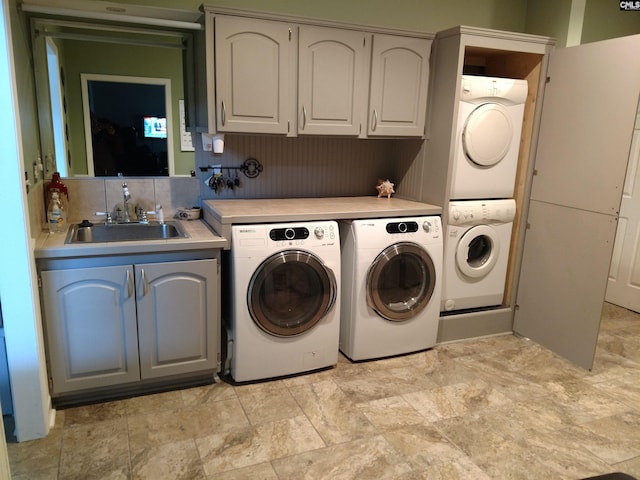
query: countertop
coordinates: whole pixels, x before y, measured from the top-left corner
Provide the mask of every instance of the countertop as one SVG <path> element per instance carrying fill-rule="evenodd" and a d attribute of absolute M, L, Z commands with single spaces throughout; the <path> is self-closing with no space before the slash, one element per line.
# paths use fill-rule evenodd
<path fill-rule="evenodd" d="M 231 225 L 238 224 L 330 220 L 438 215 L 442 214 L 442 207 L 430 204 L 407 200 L 394 197 L 360 196 L 362 197 L 328 197 L 306 198 L 241 199 L 207 200 L 203 201 L 203 212 L 205 221 L 211 225 L 216 232 L 231 241 Z"/>
<path fill-rule="evenodd" d="M 50 233 L 45 230 L 37 238 L 34 252 L 36 259 L 47 259 L 115 255 L 151 253 L 155 252 L 162 253 L 168 252 L 228 248 L 229 243 L 227 239 L 218 235 L 202 220 L 183 221 L 177 220 L 172 220 L 180 223 L 190 238 L 177 238 L 165 240 L 135 241 L 82 244 L 65 244 L 66 233 Z"/>

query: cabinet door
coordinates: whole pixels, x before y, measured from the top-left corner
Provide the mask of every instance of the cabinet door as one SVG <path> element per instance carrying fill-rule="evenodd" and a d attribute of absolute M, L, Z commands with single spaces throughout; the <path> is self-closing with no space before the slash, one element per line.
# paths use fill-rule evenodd
<path fill-rule="evenodd" d="M 423 39 L 377 34 L 373 38 L 368 128 L 367 132 L 369 136 L 423 136 L 426 116 L 431 40 Z"/>
<path fill-rule="evenodd" d="M 138 350 L 133 270 L 131 266 L 108 267 L 42 271 L 42 287 L 49 366 L 53 385 L 53 394 L 126 383 L 139 380 Z"/>
<path fill-rule="evenodd" d="M 368 86 L 368 52 L 370 47 L 366 41 L 367 33 L 322 27 L 301 26 L 299 30 L 298 97 L 298 134 L 358 135 L 361 131 L 362 120 L 366 115 L 366 106 Z"/>
<path fill-rule="evenodd" d="M 551 54 L 545 91 L 535 163 L 537 173 L 533 180 L 525 241 L 514 321 L 514 331 L 535 341 L 587 369 L 592 367 L 613 247 L 618 213 L 640 89 L 640 34 L 556 50 Z"/>
<path fill-rule="evenodd" d="M 292 39 L 293 29 L 288 23 L 226 16 L 216 16 L 215 20 L 216 124 L 219 132 L 270 133 L 288 134 L 295 96 L 295 85 L 291 68 L 295 59 L 295 51 Z"/>
<path fill-rule="evenodd" d="M 141 377 L 150 378 L 216 369 L 219 349 L 220 314 L 217 259 L 135 265 Z"/>

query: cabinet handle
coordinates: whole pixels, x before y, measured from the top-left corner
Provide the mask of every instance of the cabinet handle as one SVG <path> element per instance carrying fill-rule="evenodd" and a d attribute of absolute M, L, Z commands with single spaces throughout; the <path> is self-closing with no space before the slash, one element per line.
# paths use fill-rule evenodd
<path fill-rule="evenodd" d="M 375 131 L 377 126 L 377 111 L 374 107 L 372 121 L 372 131 Z"/>
<path fill-rule="evenodd" d="M 306 108 L 304 105 L 303 108 L 302 114 L 303 114 L 302 130 L 304 130 L 306 126 Z"/>
<path fill-rule="evenodd" d="M 126 273 L 127 293 L 127 298 L 131 298 L 134 292 L 134 285 L 130 270 L 127 270 Z"/>
<path fill-rule="evenodd" d="M 222 126 L 224 126 L 226 122 L 226 109 L 224 99 L 221 104 L 221 120 Z"/>
<path fill-rule="evenodd" d="M 148 288 L 147 288 L 149 284 L 148 283 L 144 269 L 141 269 L 142 292 L 142 296 L 146 296 L 148 292 Z"/>

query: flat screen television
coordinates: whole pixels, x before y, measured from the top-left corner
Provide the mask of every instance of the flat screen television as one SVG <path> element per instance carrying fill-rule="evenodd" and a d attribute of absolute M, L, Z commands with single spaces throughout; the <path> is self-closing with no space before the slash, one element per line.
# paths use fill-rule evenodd
<path fill-rule="evenodd" d="M 166 117 L 146 116 L 143 117 L 144 131 L 144 138 L 150 138 L 167 139 L 167 122 Z"/>

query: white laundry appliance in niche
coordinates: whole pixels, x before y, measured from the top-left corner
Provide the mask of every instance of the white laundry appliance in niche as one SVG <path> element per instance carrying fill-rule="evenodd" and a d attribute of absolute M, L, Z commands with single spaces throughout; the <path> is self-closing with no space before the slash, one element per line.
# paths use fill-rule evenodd
<path fill-rule="evenodd" d="M 339 222 L 342 248 L 342 296 L 340 340 L 340 350 L 352 360 L 364 360 L 408 353 L 432 347 L 436 343 L 439 318 L 439 308 L 442 278 L 443 245 L 441 220 L 439 216 L 408 218 L 390 218 L 359 220 Z"/>
<path fill-rule="evenodd" d="M 232 226 L 231 273 L 233 290 L 229 331 L 231 361 L 230 372 L 235 381 L 242 382 L 300 373 L 335 365 L 338 358 L 340 307 L 340 249 L 338 224 L 331 221 L 280 224 L 240 225 Z"/>
<path fill-rule="evenodd" d="M 448 224 L 446 228 L 444 266 L 444 281 L 441 310 L 449 311 L 501 305 L 503 300 L 510 247 L 513 221 L 517 205 L 513 199 L 503 200 L 475 200 L 449 202 Z"/>
<path fill-rule="evenodd" d="M 528 89 L 527 81 L 523 80 L 463 75 L 462 79 L 453 164 L 450 196 L 451 200 L 472 199 L 508 198 L 513 197 L 525 103 Z"/>

